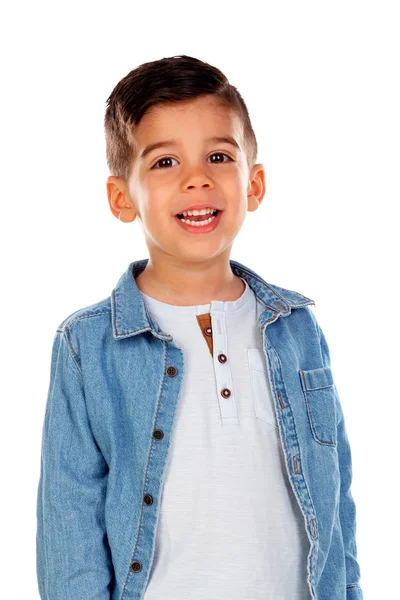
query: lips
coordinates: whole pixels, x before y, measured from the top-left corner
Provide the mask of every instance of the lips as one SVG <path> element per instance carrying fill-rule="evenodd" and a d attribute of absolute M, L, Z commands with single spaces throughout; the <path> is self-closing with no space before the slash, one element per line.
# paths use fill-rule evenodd
<path fill-rule="evenodd" d="M 213 218 L 211 222 L 206 225 L 199 226 L 191 225 L 185 222 L 177 216 L 174 217 L 178 225 L 182 228 L 188 233 L 197 234 L 205 234 L 210 233 L 215 230 L 218 226 L 221 219 L 221 216 L 223 211 L 215 209 L 217 211 L 217 215 Z"/>

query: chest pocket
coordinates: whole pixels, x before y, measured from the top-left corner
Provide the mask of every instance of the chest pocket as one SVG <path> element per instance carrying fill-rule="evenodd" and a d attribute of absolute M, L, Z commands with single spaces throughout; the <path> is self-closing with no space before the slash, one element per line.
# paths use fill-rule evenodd
<path fill-rule="evenodd" d="M 313 436 L 316 441 L 322 444 L 336 446 L 337 440 L 335 393 L 332 372 L 330 367 L 322 367 L 309 370 L 299 370 L 299 374 L 306 404 L 310 424 Z"/>
<path fill-rule="evenodd" d="M 264 354 L 262 349 L 247 349 L 248 362 L 249 366 L 251 385 L 255 413 L 257 418 L 273 427 L 278 428 L 273 399 L 268 379 L 268 374 Z"/>

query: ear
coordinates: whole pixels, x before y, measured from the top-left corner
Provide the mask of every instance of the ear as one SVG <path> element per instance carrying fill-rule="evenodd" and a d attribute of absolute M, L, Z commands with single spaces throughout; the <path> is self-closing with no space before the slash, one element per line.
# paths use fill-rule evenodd
<path fill-rule="evenodd" d="M 250 174 L 249 180 L 248 193 L 248 211 L 255 211 L 259 206 L 266 192 L 265 175 L 265 170 L 263 164 L 259 163 L 252 167 Z"/>
<path fill-rule="evenodd" d="M 106 183 L 107 195 L 108 201 L 112 214 L 121 221 L 126 222 L 131 222 L 137 217 L 136 212 L 131 198 L 130 197 L 128 187 L 126 182 L 123 178 L 114 176 L 109 176 Z"/>

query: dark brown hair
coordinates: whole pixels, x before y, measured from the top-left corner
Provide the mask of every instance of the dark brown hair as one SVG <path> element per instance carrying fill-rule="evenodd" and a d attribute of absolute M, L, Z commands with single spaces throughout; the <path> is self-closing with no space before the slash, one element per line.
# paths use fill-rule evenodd
<path fill-rule="evenodd" d="M 128 179 L 134 148 L 133 130 L 150 108 L 155 105 L 192 99 L 208 94 L 216 95 L 224 106 L 234 109 L 242 120 L 245 148 L 249 170 L 254 166 L 257 156 L 257 143 L 245 102 L 236 88 L 230 84 L 224 74 L 217 68 L 198 59 L 185 55 L 180 55 L 144 63 L 127 74 L 115 87 L 107 100 L 107 106 L 104 120 L 107 164 L 112 175 Z"/>

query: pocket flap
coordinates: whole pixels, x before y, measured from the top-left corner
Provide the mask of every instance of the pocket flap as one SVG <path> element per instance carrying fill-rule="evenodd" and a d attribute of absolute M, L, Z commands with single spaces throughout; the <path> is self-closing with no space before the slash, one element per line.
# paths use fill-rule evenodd
<path fill-rule="evenodd" d="M 323 367 L 309 370 L 299 370 L 301 378 L 302 387 L 304 391 L 308 391 L 328 387 L 333 385 L 333 380 L 332 371 L 330 367 Z"/>

